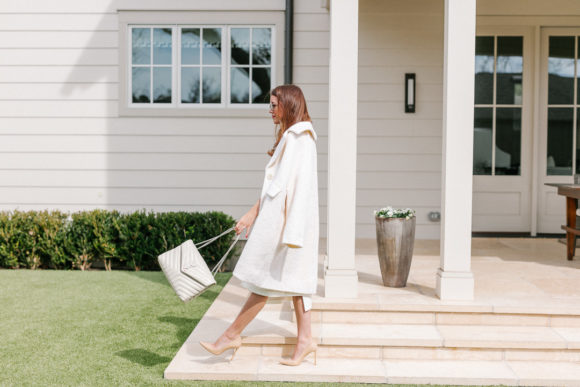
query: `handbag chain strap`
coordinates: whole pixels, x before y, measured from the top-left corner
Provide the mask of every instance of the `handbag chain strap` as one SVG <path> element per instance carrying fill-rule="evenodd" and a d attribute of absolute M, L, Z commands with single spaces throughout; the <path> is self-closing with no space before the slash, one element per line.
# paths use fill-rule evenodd
<path fill-rule="evenodd" d="M 234 246 L 238 241 L 242 234 L 241 231 L 235 239 L 226 252 L 213 268 L 211 272 L 214 277 L 225 261 L 228 254 Z M 219 238 L 235 229 L 235 227 L 231 227 L 231 228 L 216 236 L 204 241 L 200 242 L 195 245 L 198 250 L 212 243 Z"/>

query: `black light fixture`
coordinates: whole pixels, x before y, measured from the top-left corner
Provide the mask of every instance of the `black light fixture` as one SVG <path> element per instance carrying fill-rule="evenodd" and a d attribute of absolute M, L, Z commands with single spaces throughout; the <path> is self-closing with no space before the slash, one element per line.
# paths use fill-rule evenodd
<path fill-rule="evenodd" d="M 406 73 L 405 76 L 405 113 L 415 113 L 415 73 Z"/>

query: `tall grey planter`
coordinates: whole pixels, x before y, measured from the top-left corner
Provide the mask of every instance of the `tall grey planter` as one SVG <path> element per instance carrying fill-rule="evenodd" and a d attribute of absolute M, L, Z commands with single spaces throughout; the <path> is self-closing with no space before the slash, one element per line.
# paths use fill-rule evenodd
<path fill-rule="evenodd" d="M 405 287 L 409 275 L 413 252 L 415 233 L 416 217 L 414 216 L 408 219 L 402 218 L 385 218 L 375 216 L 378 253 L 381 272 L 384 285 L 390 287 Z"/>

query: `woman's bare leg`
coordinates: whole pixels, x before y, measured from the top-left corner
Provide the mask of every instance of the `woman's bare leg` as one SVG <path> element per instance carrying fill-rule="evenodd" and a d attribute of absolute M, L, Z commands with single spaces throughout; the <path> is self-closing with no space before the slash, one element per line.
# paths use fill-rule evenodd
<path fill-rule="evenodd" d="M 246 326 L 252 321 L 265 305 L 269 297 L 259 295 L 252 292 L 236 318 L 232 323 L 216 341 L 213 345 L 218 348 L 222 347 L 239 336 Z"/>
<path fill-rule="evenodd" d="M 292 356 L 292 360 L 296 360 L 304 351 L 310 344 L 312 340 L 311 325 L 311 315 L 310 310 L 306 312 L 304 310 L 304 304 L 302 296 L 292 296 L 296 316 L 297 324 L 297 346 L 296 344 L 294 355 Z"/>

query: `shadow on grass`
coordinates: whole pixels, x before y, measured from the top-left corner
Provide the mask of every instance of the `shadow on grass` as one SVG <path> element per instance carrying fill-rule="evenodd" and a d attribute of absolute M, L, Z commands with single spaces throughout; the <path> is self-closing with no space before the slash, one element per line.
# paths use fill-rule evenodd
<path fill-rule="evenodd" d="M 123 271 L 125 274 L 142 279 L 156 283 L 166 286 L 170 286 L 170 285 L 166 278 L 161 271 Z"/>
<path fill-rule="evenodd" d="M 177 329 L 176 336 L 179 345 L 183 344 L 187 338 L 191 333 L 195 327 L 199 323 L 200 319 L 193 319 L 171 316 L 162 316 L 157 318 L 159 321 L 175 325 Z"/>
<path fill-rule="evenodd" d="M 144 349 L 136 348 L 117 352 L 116 351 L 115 355 L 122 357 L 128 360 L 146 367 L 151 367 L 163 363 L 168 364 L 171 360 L 171 359 L 146 350 Z"/>

